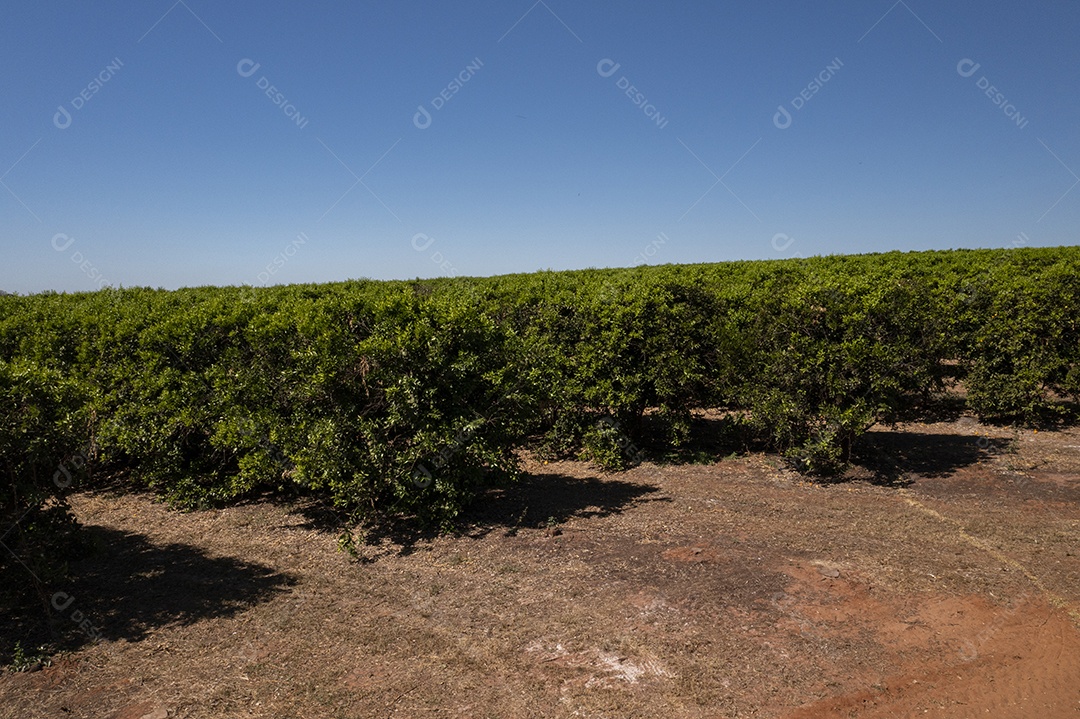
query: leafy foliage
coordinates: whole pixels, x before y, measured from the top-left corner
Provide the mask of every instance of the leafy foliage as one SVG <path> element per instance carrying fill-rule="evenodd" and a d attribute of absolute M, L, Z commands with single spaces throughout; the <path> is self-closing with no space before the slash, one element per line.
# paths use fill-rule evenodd
<path fill-rule="evenodd" d="M 86 417 L 82 412 L 82 387 L 59 372 L 24 360 L 0 363 L 0 470 L 4 478 L 0 488 L 0 528 L 3 545 L 0 550 L 0 593 L 11 601 L 24 601 L 35 593 L 44 598 L 45 586 L 65 575 L 67 558 L 74 549 L 75 520 L 66 501 L 67 493 L 86 474 L 89 451 Z"/>
<path fill-rule="evenodd" d="M 857 438 L 872 425 L 917 414 L 952 378 L 965 382 L 970 407 L 985 419 L 1030 422 L 1061 414 L 1061 398 L 1080 399 L 1080 251 L 1072 248 L 916 253 L 514 275 L 487 279 L 344 283 L 266 288 L 127 289 L 74 295 L 0 296 L 0 391 L 5 392 L 4 467 L 10 485 L 3 511 L 63 511 L 62 494 L 48 489 L 53 469 L 92 438 L 95 459 L 186 508 L 228 502 L 262 491 L 287 491 L 320 496 L 347 515 L 367 521 L 409 516 L 433 526 L 447 526 L 486 484 L 515 476 L 517 449 L 528 444 L 553 454 L 582 454 L 613 470 L 639 462 L 642 446 L 663 451 L 687 444 L 694 410 L 721 409 L 802 471 L 826 473 L 844 469 Z"/>

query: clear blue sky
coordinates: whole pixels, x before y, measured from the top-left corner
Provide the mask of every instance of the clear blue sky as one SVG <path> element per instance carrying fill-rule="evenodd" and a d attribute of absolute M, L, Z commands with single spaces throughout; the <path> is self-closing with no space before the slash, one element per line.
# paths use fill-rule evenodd
<path fill-rule="evenodd" d="M 464 0 L 460 2 L 323 2 L 160 0 L 137 2 L 7 2 L 0 27 L 0 209 L 0 288 L 17 292 L 93 290 L 101 285 L 167 287 L 478 275 L 538 270 L 941 248 L 1076 244 L 1080 223 L 1080 3 L 928 2 L 653 2 L 577 3 L 564 0 Z"/>

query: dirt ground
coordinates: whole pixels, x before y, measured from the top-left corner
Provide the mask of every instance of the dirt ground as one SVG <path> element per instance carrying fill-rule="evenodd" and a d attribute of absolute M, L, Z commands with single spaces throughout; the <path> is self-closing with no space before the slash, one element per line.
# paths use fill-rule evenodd
<path fill-rule="evenodd" d="M 75 564 L 62 621 L 84 622 L 87 642 L 38 671 L 0 675 L 0 715 L 7 717 L 108 717 L 118 719 L 181 717 L 609 717 L 613 718 L 828 717 L 1080 717 L 1080 428 L 1045 433 L 988 427 L 965 417 L 953 422 L 877 428 L 861 446 L 860 465 L 843 481 L 816 484 L 786 470 L 776 457 L 746 454 L 709 464 L 645 464 L 625 473 L 603 474 L 586 463 L 529 463 L 522 482 L 483 501 L 463 536 L 385 538 L 353 560 L 304 508 L 268 502 L 186 514 L 172 512 L 145 495 L 82 494 L 73 503 L 100 550 Z"/>

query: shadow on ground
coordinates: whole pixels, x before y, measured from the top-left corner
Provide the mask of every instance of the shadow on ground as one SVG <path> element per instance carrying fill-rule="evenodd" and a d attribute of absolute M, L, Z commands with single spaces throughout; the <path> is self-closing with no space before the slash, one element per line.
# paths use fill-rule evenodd
<path fill-rule="evenodd" d="M 668 497 L 652 496 L 659 491 L 656 486 L 607 477 L 575 477 L 554 473 L 525 473 L 517 481 L 483 491 L 459 519 L 455 530 L 459 535 L 479 539 L 494 532 L 501 532 L 506 536 L 514 536 L 520 529 L 553 526 L 574 518 L 604 517 L 620 513 L 644 502 L 671 501 Z M 413 553 L 419 543 L 430 541 L 441 534 L 436 528 L 424 527 L 408 522 L 387 522 L 367 529 L 366 542 L 373 545 L 387 542 L 396 547 L 394 553 L 403 556 Z M 376 561 L 370 557 L 360 561 Z"/>
<path fill-rule="evenodd" d="M 946 477 L 965 467 L 973 465 L 994 455 L 1009 451 L 1010 440 L 1004 439 L 951 434 L 930 434 L 895 431 L 874 431 L 861 436 L 853 449 L 853 469 L 838 480 L 860 479 L 887 486 L 909 486 L 917 477 Z"/>
<path fill-rule="evenodd" d="M 74 649 L 97 640 L 139 641 L 156 629 L 172 625 L 189 625 L 205 619 L 228 618 L 289 589 L 296 579 L 262 565 L 230 557 L 213 557 L 194 546 L 183 544 L 154 544 L 141 535 L 93 525 L 81 528 L 82 539 L 94 549 L 85 558 L 70 562 L 70 580 L 62 585 L 49 587 L 43 600 L 50 610 L 46 618 L 42 604 L 0 616 L 0 656 L 8 656 L 17 641 L 25 648 L 45 645 L 60 649 Z"/>
<path fill-rule="evenodd" d="M 836 482 L 860 480 L 886 486 L 908 486 L 918 477 L 944 477 L 995 455 L 1010 451 L 1010 440 L 944 433 L 932 434 L 913 432 L 878 430 L 861 435 L 856 441 L 852 450 L 852 469 L 840 475 L 815 479 Z M 770 452 L 768 447 L 730 416 L 694 417 L 690 440 L 678 450 L 660 450 L 645 442 L 649 460 L 664 464 L 711 463 L 724 456 L 735 456 L 758 451 Z M 946 397 L 929 406 L 916 419 L 920 421 L 951 422 L 961 417 L 965 408 L 961 399 Z"/>
<path fill-rule="evenodd" d="M 661 464 L 681 465 L 686 464 L 710 464 L 719 458 L 766 450 L 767 446 L 763 439 L 754 435 L 753 431 L 733 413 L 718 413 L 708 416 L 697 415 L 691 418 L 689 435 L 679 447 L 673 447 L 663 441 L 667 435 L 661 418 L 654 416 L 643 417 L 641 446 L 648 460 Z"/>
<path fill-rule="evenodd" d="M 634 506 L 647 502 L 670 501 L 666 496 L 653 496 L 660 490 L 652 485 L 605 477 L 573 477 L 553 473 L 549 474 L 526 474 L 515 484 L 505 488 L 492 490 L 479 500 L 466 518 L 477 526 L 473 534 L 483 535 L 500 529 L 512 534 L 517 528 L 536 527 L 561 523 L 573 518 L 604 517 L 621 513 Z"/>

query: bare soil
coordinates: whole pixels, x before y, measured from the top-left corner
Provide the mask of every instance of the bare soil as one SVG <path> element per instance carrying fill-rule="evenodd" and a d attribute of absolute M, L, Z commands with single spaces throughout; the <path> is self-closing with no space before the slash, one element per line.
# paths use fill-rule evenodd
<path fill-rule="evenodd" d="M 586 463 L 532 461 L 521 483 L 485 498 L 460 536 L 380 536 L 355 559 L 340 551 L 312 508 L 265 501 L 219 510 L 177 514 L 144 495 L 81 494 L 73 505 L 100 550 L 73 563 L 74 577 L 61 621 L 88 623 L 86 642 L 39 671 L 0 675 L 0 715 L 7 717 L 154 717 L 681 717 L 697 719 L 728 717 L 1080 717 L 1080 429 L 1039 432 L 986 427 L 962 417 L 956 421 L 875 429 L 860 447 L 860 465 L 841 481 L 810 483 L 769 455 L 746 455 L 706 465 L 643 465 L 621 474 L 603 474 Z"/>

